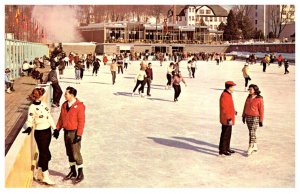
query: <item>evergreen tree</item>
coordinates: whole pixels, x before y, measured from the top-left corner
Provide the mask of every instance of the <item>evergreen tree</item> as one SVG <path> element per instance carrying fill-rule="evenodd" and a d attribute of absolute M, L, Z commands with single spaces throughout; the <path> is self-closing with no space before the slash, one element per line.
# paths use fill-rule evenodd
<path fill-rule="evenodd" d="M 222 21 L 218 27 L 219 32 L 220 31 L 224 31 L 226 27 L 226 26 Z"/>
<path fill-rule="evenodd" d="M 248 16 L 243 14 L 242 10 L 237 13 L 236 20 L 237 18 L 238 28 L 242 31 L 242 35 L 244 39 L 250 39 L 254 37 L 254 32 L 253 25 L 250 20 Z"/>
<path fill-rule="evenodd" d="M 230 10 L 230 11 L 227 18 L 227 24 L 224 30 L 224 35 L 223 33 L 224 40 L 235 40 L 239 39 L 240 35 L 238 28 L 238 24 L 236 18 L 236 16 L 232 10 Z"/>

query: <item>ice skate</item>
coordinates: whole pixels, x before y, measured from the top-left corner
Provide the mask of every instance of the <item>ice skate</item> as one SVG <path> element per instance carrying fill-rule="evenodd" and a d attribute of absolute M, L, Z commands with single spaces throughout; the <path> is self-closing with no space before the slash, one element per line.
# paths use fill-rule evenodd
<path fill-rule="evenodd" d="M 248 157 L 249 156 L 253 153 L 254 149 L 254 143 L 250 143 L 247 153 Z"/>
<path fill-rule="evenodd" d="M 43 177 L 42 183 L 43 182 L 49 185 L 55 185 L 55 183 L 50 179 L 48 170 L 47 170 L 43 172 L 42 171 Z"/>

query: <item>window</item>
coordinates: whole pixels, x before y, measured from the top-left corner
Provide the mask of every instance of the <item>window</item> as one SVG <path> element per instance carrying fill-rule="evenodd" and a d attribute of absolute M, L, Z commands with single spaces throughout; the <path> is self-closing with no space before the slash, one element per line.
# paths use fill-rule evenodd
<path fill-rule="evenodd" d="M 206 14 L 211 14 L 211 10 L 206 10 Z"/>
<path fill-rule="evenodd" d="M 217 31 L 218 27 L 217 25 L 216 25 L 214 25 L 214 29 L 216 29 Z"/>
<path fill-rule="evenodd" d="M 214 16 L 214 20 L 216 23 L 218 18 L 216 16 L 215 18 Z"/>
<path fill-rule="evenodd" d="M 189 12 L 191 12 L 191 8 L 189 8 Z"/>
<path fill-rule="evenodd" d="M 191 16 L 189 16 L 189 21 L 191 21 Z"/>
<path fill-rule="evenodd" d="M 219 20 L 221 23 L 223 21 L 223 17 L 220 17 Z"/>
<path fill-rule="evenodd" d="M 208 21 L 208 17 L 204 17 L 205 21 Z"/>
<path fill-rule="evenodd" d="M 180 15 L 179 17 L 179 21 L 182 21 L 182 17 Z"/>
<path fill-rule="evenodd" d="M 257 11 L 255 14 L 255 17 L 259 16 L 258 15 Z"/>
<path fill-rule="evenodd" d="M 200 14 L 204 14 L 204 10 L 200 9 Z"/>
<path fill-rule="evenodd" d="M 296 7 L 294 5 L 290 5 L 290 8 L 294 9 Z"/>
<path fill-rule="evenodd" d="M 210 29 L 213 29 L 213 27 L 214 26 L 210 25 Z"/>
<path fill-rule="evenodd" d="M 257 25 L 258 21 L 259 20 L 255 20 L 255 24 Z"/>
<path fill-rule="evenodd" d="M 192 21 L 194 21 L 195 20 L 193 15 L 192 17 Z"/>
<path fill-rule="evenodd" d="M 258 9 L 258 5 L 256 5 L 255 7 L 256 11 Z"/>
<path fill-rule="evenodd" d="M 210 18 L 210 22 L 214 21 L 213 20 L 213 17 L 208 17 Z"/>

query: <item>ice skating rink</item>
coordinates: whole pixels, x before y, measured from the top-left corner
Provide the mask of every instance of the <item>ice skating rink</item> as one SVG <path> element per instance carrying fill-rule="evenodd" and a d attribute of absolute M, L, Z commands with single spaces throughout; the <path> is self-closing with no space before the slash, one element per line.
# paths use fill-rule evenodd
<path fill-rule="evenodd" d="M 250 65 L 250 75 L 252 79 L 248 84 L 257 84 L 261 90 L 265 105 L 264 127 L 257 129 L 258 152 L 247 158 L 246 154 L 249 138 L 247 126 L 242 123 L 242 113 L 245 101 L 248 94 L 245 90 L 242 70 L 245 62 L 237 61 L 226 61 L 217 66 L 215 61 L 204 62 L 198 60 L 195 80 L 188 77 L 186 62 L 180 63 L 180 69 L 187 83 L 187 87 L 181 84 L 182 92 L 177 102 L 173 102 L 174 89 L 164 90 L 167 82 L 166 76 L 167 62 L 160 66 L 158 61 L 152 61 L 154 77 L 151 89 L 151 97 L 130 96 L 135 85 L 134 78 L 139 70 L 139 61 L 129 63 L 129 69 L 122 74 L 117 74 L 116 84 L 112 85 L 110 69 L 102 63 L 97 77 L 92 75 L 92 69 L 85 71 L 83 79 L 79 85 L 75 83 L 74 67 L 67 67 L 60 81 L 60 85 L 64 93 L 67 86 L 74 86 L 78 92 L 77 98 L 85 103 L 86 109 L 86 123 L 82 140 L 82 152 L 84 164 L 83 172 L 86 178 L 80 183 L 74 186 L 71 181 L 62 181 L 63 177 L 69 172 L 69 166 L 64 144 L 62 130 L 58 140 L 52 138 L 50 147 L 52 158 L 49 164 L 49 172 L 56 184 L 54 188 L 205 188 L 295 188 L 295 65 L 289 65 L 290 74 L 284 75 L 284 67 L 278 68 L 278 64 L 271 64 L 263 74 L 260 64 Z M 218 147 L 221 130 L 221 125 L 219 121 L 219 98 L 224 88 L 224 81 L 232 80 L 237 83 L 236 90 L 233 96 L 235 107 L 238 113 L 231 137 L 231 148 L 237 152 L 230 157 L 219 157 L 218 152 Z M 59 115 L 60 108 L 56 108 L 51 111 L 56 123 Z M 34 182 L 32 187 L 39 188 L 48 186 Z M 60 104 L 64 102 L 63 95 Z"/>

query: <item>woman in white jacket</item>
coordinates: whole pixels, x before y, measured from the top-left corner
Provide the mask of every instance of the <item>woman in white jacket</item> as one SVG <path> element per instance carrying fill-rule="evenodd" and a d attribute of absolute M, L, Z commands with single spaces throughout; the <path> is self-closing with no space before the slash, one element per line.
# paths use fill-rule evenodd
<path fill-rule="evenodd" d="M 49 178 L 48 165 L 51 158 L 51 154 L 49 148 L 51 140 L 52 135 L 51 128 L 55 129 L 56 127 L 52 117 L 49 109 L 45 103 L 41 102 L 42 97 L 45 92 L 45 88 L 34 88 L 32 94 L 28 97 L 33 101 L 29 108 L 27 121 L 26 122 L 27 129 L 21 133 L 30 134 L 34 127 L 34 135 L 37 145 L 39 153 L 38 168 L 36 179 L 50 185 L 56 184 Z"/>
<path fill-rule="evenodd" d="M 145 81 L 144 81 L 147 76 L 145 70 L 145 69 L 142 65 L 140 69 L 140 70 L 136 77 L 134 81 L 136 82 L 136 84 L 133 90 L 132 96 L 134 96 L 135 91 L 139 85 L 141 85 L 139 89 L 138 88 L 139 94 L 141 91 L 141 97 L 144 97 L 144 89 Z"/>

